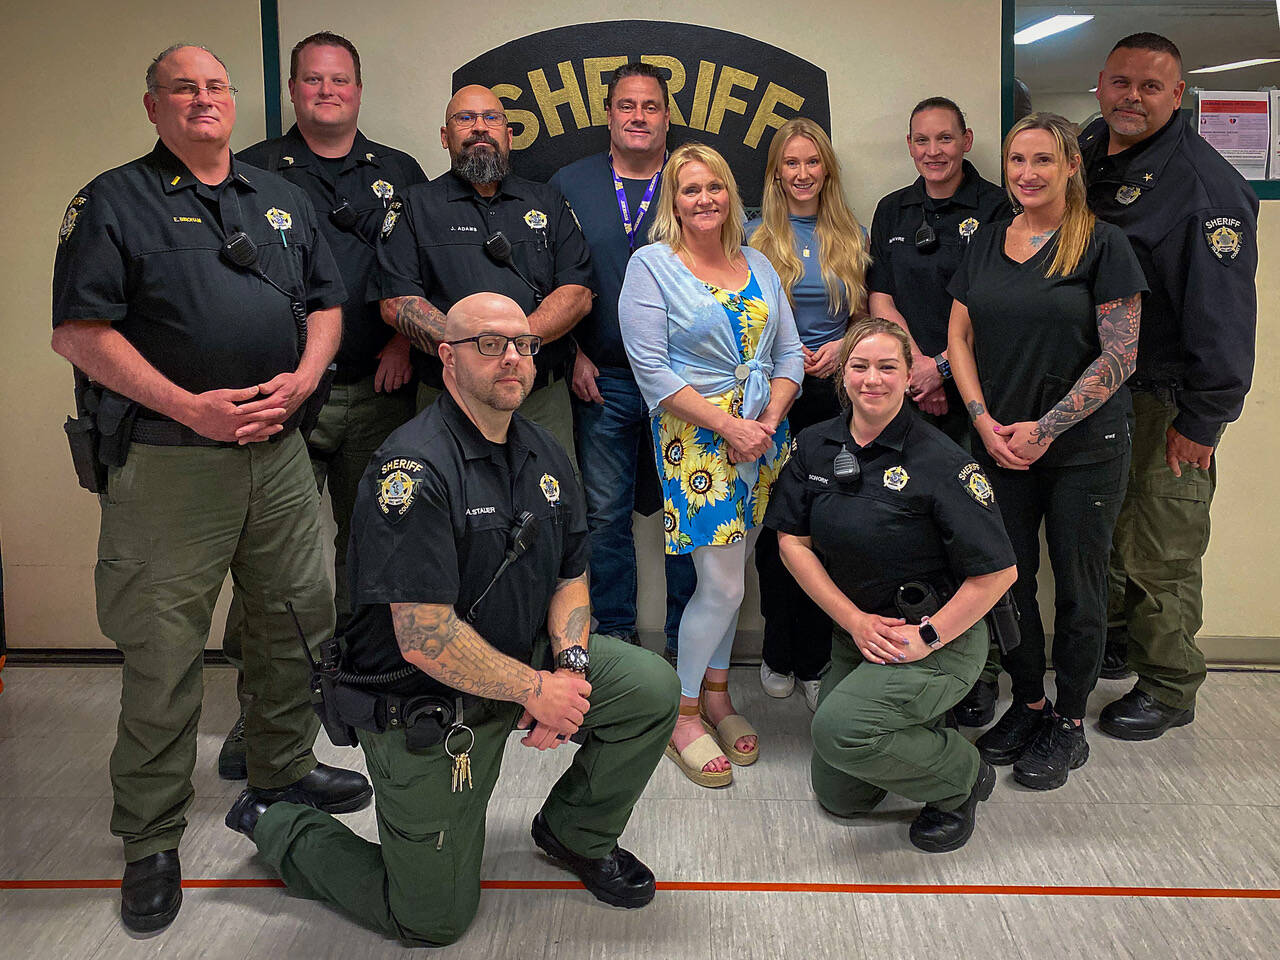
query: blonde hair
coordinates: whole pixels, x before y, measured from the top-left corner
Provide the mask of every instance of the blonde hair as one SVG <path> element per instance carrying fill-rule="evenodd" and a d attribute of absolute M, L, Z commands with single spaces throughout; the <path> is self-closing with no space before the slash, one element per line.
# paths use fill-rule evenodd
<path fill-rule="evenodd" d="M 745 241 L 744 221 L 745 213 L 734 176 L 723 156 L 713 148 L 701 143 L 691 142 L 678 147 L 670 156 L 663 172 L 660 201 L 649 237 L 652 242 L 665 243 L 677 254 L 685 249 L 681 225 L 676 209 L 679 176 L 684 166 L 696 162 L 704 164 L 724 185 L 729 197 L 729 207 L 726 220 L 721 229 L 721 240 L 726 257 L 732 262 L 738 254 Z"/>
<path fill-rule="evenodd" d="M 825 177 L 820 194 L 815 233 L 818 241 L 818 258 L 829 302 L 834 310 L 854 319 L 865 315 L 867 295 L 866 276 L 871 260 L 867 241 L 861 226 L 845 200 L 841 184 L 840 166 L 829 137 L 817 123 L 806 118 L 793 118 L 780 128 L 771 141 L 762 196 L 762 222 L 753 234 L 749 244 L 766 256 L 775 268 L 793 305 L 792 288 L 804 276 L 804 266 L 795 249 L 795 234 L 790 221 L 786 194 L 778 174 L 783 151 L 792 138 L 805 137 L 816 145 Z"/>
<path fill-rule="evenodd" d="M 1076 270 L 1091 242 L 1096 220 L 1088 204 L 1081 162 L 1068 179 L 1066 187 L 1066 205 L 1062 221 L 1057 231 L 1055 253 L 1046 270 L 1045 277 L 1064 276 Z M 1012 141 L 1025 130 L 1042 130 L 1049 133 L 1054 139 L 1059 166 L 1064 167 L 1074 159 L 1081 161 L 1081 154 L 1074 125 L 1060 115 L 1037 111 L 1016 122 L 1005 137 L 1002 148 L 1002 166 L 1007 170 Z M 1007 186 L 1008 197 L 1016 208 L 1020 208 L 1011 187 Z"/>
<path fill-rule="evenodd" d="M 912 365 L 911 341 L 906 332 L 901 326 L 887 319 L 876 317 L 868 317 L 852 324 L 843 338 L 838 355 L 838 363 L 833 376 L 836 394 L 842 408 L 847 409 L 852 405 L 844 385 L 844 370 L 855 347 L 864 340 L 874 335 L 887 335 L 894 339 L 899 345 L 906 371 L 909 375 Z"/>

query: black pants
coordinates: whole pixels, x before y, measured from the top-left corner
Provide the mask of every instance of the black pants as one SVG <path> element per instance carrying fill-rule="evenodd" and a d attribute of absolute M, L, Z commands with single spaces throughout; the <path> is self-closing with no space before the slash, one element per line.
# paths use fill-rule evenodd
<path fill-rule="evenodd" d="M 1018 579 L 1012 590 L 1021 613 L 1021 644 L 1002 659 L 1012 679 L 1014 702 L 1034 703 L 1044 696 L 1045 638 L 1035 592 L 1040 559 L 1039 531 L 1042 521 L 1055 583 L 1055 607 L 1053 657 L 1057 683 L 1056 713 L 1076 720 L 1084 717 L 1087 700 L 1099 676 L 1106 632 L 1108 564 L 1112 534 L 1125 493 L 1130 454 L 1127 448 L 1121 456 L 1097 463 L 1061 467 L 1034 465 L 1027 471 L 1011 471 L 996 466 L 984 449 L 977 452 L 992 485 L 1017 561 Z"/>
<path fill-rule="evenodd" d="M 808 596 L 793 579 L 781 561 L 775 530 L 765 528 L 755 546 L 755 560 L 759 578 L 761 610 L 765 623 L 762 657 L 771 669 L 781 673 L 794 673 L 799 680 L 817 680 L 830 659 L 832 626 L 831 620 Z M 801 394 L 789 411 L 788 418 L 793 438 L 804 428 L 831 418 L 839 412 L 832 379 L 806 376 Z"/>

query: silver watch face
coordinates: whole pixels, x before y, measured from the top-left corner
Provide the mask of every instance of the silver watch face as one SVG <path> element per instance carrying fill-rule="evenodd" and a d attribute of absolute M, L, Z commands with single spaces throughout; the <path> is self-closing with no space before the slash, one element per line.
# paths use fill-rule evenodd
<path fill-rule="evenodd" d="M 577 644 L 562 651 L 559 657 L 560 666 L 566 669 L 582 673 L 586 672 L 589 662 L 589 656 L 586 650 Z"/>

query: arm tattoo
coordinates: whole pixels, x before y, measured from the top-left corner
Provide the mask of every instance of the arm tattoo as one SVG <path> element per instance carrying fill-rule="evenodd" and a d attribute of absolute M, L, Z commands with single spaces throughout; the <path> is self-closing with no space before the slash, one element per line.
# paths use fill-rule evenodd
<path fill-rule="evenodd" d="M 556 589 L 548 609 L 547 628 L 551 641 L 553 651 L 557 653 L 573 645 L 588 646 L 590 623 L 590 602 L 585 572 L 578 577 L 558 580 Z"/>
<path fill-rule="evenodd" d="M 394 315 L 391 322 L 393 327 L 407 338 L 419 349 L 429 354 L 434 354 L 436 344 L 443 338 L 445 326 L 445 316 L 428 301 L 420 297 L 406 296 L 391 301 L 394 306 Z"/>
<path fill-rule="evenodd" d="M 432 677 L 450 687 L 488 699 L 511 701 L 522 705 L 542 694 L 542 676 L 527 665 L 501 653 L 484 640 L 472 627 L 458 618 L 451 606 L 431 604 L 392 604 L 392 615 L 397 642 L 406 660 Z"/>
<path fill-rule="evenodd" d="M 968 401 L 967 408 L 971 420 L 975 421 L 986 412 L 984 405 L 978 401 Z"/>
<path fill-rule="evenodd" d="M 1044 447 L 1071 426 L 1084 419 L 1109 400 L 1135 369 L 1140 326 L 1141 294 L 1134 294 L 1128 297 L 1108 302 L 1097 306 L 1097 321 L 1101 354 L 1083 373 L 1064 398 L 1041 417 L 1031 432 L 1031 442 Z"/>

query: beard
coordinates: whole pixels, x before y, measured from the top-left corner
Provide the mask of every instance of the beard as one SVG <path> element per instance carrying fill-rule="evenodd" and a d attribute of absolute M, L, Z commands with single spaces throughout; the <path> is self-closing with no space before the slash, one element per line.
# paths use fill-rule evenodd
<path fill-rule="evenodd" d="M 500 181 L 510 172 L 509 157 L 501 152 L 496 143 L 485 134 L 472 140 L 461 148 L 457 154 L 452 156 L 452 170 L 471 184 L 494 183 Z M 477 149 L 479 144 L 485 144 L 491 149 Z"/>

